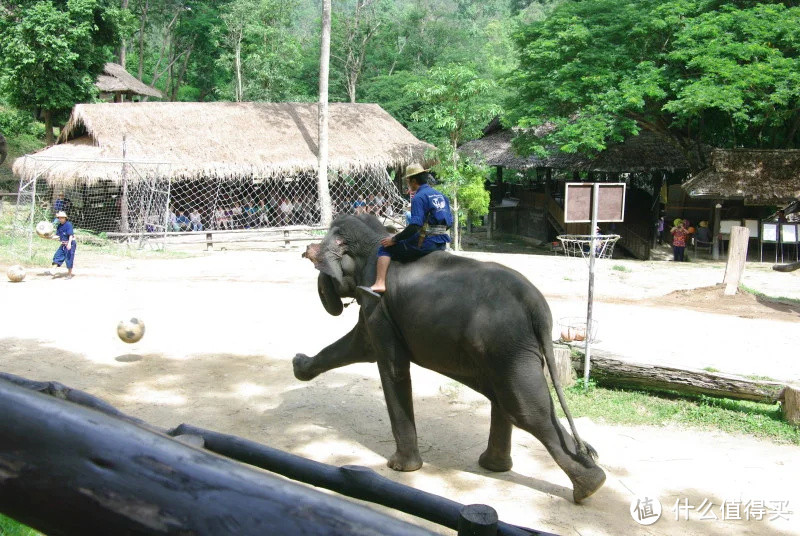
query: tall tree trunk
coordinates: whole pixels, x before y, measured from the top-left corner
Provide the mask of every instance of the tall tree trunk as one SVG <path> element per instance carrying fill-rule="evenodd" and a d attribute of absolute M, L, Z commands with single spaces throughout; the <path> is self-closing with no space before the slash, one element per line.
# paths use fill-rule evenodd
<path fill-rule="evenodd" d="M 330 226 L 332 219 L 332 210 L 328 180 L 328 87 L 330 55 L 331 21 L 331 0 L 322 0 L 322 17 L 320 62 L 318 121 L 319 126 L 318 147 L 318 192 L 321 215 L 321 225 L 325 227 Z"/>
<path fill-rule="evenodd" d="M 45 137 L 46 145 L 52 145 L 55 141 L 54 137 L 52 119 L 52 110 L 44 110 L 43 112 L 45 123 Z"/>
<path fill-rule="evenodd" d="M 242 33 L 240 33 L 237 38 L 235 49 L 235 73 L 236 79 L 235 98 L 237 102 L 241 102 L 243 98 L 242 70 L 241 67 L 241 53 Z"/>
<path fill-rule="evenodd" d="M 139 32 L 138 49 L 138 78 L 141 82 L 143 77 L 144 59 L 143 60 L 144 53 L 144 37 L 149 5 L 149 0 L 145 0 L 143 6 Z"/>
<path fill-rule="evenodd" d="M 121 40 L 120 46 L 118 52 L 118 61 L 120 65 L 124 68 L 126 67 L 126 41 L 123 37 Z M 121 7 L 123 11 L 128 9 L 129 0 L 121 0 Z"/>

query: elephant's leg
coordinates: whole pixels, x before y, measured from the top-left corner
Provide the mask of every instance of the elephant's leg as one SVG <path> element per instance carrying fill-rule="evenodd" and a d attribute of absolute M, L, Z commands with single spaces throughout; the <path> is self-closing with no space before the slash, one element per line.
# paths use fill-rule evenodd
<path fill-rule="evenodd" d="M 310 357 L 304 354 L 297 354 L 293 360 L 294 375 L 298 380 L 307 381 L 329 370 L 351 364 L 362 362 L 374 362 L 375 358 L 367 339 L 364 327 L 360 319 L 358 324 L 346 335 L 322 350 L 315 357 Z"/>
<path fill-rule="evenodd" d="M 490 431 L 487 449 L 481 455 L 479 459 L 480 466 L 491 471 L 501 472 L 511 470 L 513 463 L 510 453 L 511 449 L 512 424 L 508 417 L 499 406 L 496 402 L 492 402 L 491 409 L 491 420 Z"/>
<path fill-rule="evenodd" d="M 534 435 L 545 447 L 559 466 L 563 469 L 573 483 L 573 498 L 577 504 L 603 486 L 606 477 L 604 471 L 589 457 L 577 452 L 574 439 L 559 422 L 540 363 L 540 359 L 532 355 L 516 358 L 507 377 L 508 383 L 504 389 L 495 389 L 501 407 L 508 415 L 512 423 Z"/>
<path fill-rule="evenodd" d="M 417 437 L 414 418 L 412 392 L 410 373 L 410 363 L 407 359 L 399 363 L 396 357 L 397 351 L 389 350 L 386 354 L 395 354 L 394 359 L 389 360 L 379 357 L 378 364 L 383 389 L 397 450 L 389 459 L 387 465 L 391 468 L 398 471 L 414 471 L 422 467 L 422 460 L 418 448 Z"/>
<path fill-rule="evenodd" d="M 389 459 L 387 465 L 396 471 L 413 471 L 422 467 L 422 460 L 419 454 L 414 416 L 410 370 L 410 360 L 405 346 L 397 336 L 391 324 L 386 317 L 382 308 L 376 307 L 369 316 L 367 322 L 370 337 L 377 354 L 378 367 L 396 446 L 396 451 Z"/>

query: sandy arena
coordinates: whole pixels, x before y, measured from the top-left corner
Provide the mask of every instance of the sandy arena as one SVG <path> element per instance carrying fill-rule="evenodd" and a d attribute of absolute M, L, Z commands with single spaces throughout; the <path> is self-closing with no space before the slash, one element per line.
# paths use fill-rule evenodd
<path fill-rule="evenodd" d="M 800 448 L 746 437 L 670 426 L 626 427 L 576 418 L 577 430 L 596 448 L 608 477 L 605 487 L 582 505 L 572 504 L 570 482 L 536 439 L 520 430 L 514 430 L 514 468 L 508 473 L 491 473 L 477 466 L 489 433 L 489 403 L 449 379 L 416 367 L 412 369 L 417 427 L 425 466 L 414 473 L 397 473 L 384 466 L 395 447 L 375 364 L 360 364 L 332 371 L 306 383 L 295 380 L 290 360 L 298 351 L 312 355 L 344 334 L 356 323 L 358 304 L 351 305 L 340 318 L 327 316 L 316 295 L 316 272 L 296 248 L 279 252 L 216 252 L 195 257 L 140 260 L 78 256 L 74 280 L 52 279 L 30 271 L 24 283 L 0 283 L 0 370 L 38 380 L 55 380 L 101 397 L 123 411 L 160 426 L 175 426 L 183 422 L 241 436 L 329 464 L 363 464 L 394 480 L 462 502 L 491 504 L 506 522 L 565 535 L 741 535 L 800 534 Z M 800 307 L 795 303 L 764 303 L 749 294 L 723 301 L 707 290 L 684 292 L 721 283 L 725 264 L 615 261 L 602 262 L 597 283 L 600 348 L 632 360 L 763 376 L 800 383 Z M 586 267 L 582 260 L 548 256 L 470 253 L 475 258 L 498 261 L 522 272 L 547 296 L 555 318 L 585 315 Z M 714 504 L 710 514 L 719 517 L 722 500 L 789 501 L 780 519 L 744 520 L 703 520 L 696 510 L 676 521 L 674 507 L 678 498 L 697 508 L 706 500 Z M 765 265 L 747 265 L 744 284 L 768 295 L 800 298 L 800 272 L 778 274 Z M 647 493 L 658 497 L 664 509 L 661 519 L 651 526 L 639 526 L 628 513 L 632 499 Z M 143 341 L 128 346 L 115 337 L 118 319 L 137 315 L 147 323 Z M 412 517 L 393 514 L 444 534 L 453 533 Z"/>

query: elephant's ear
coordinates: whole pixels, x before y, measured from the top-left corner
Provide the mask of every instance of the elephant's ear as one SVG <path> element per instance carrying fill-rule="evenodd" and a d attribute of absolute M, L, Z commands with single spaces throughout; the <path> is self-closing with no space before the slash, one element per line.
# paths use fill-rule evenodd
<path fill-rule="evenodd" d="M 339 316 L 343 311 L 343 303 L 336 291 L 334 280 L 331 276 L 323 272 L 321 272 L 318 277 L 318 291 L 321 302 L 328 313 L 333 316 Z"/>

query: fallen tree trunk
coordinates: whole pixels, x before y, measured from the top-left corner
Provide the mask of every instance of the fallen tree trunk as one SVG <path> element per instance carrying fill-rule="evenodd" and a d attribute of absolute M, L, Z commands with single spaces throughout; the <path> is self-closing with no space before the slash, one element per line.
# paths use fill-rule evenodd
<path fill-rule="evenodd" d="M 646 389 L 669 390 L 687 394 L 700 394 L 718 397 L 771 403 L 775 403 L 779 400 L 785 385 L 779 382 L 754 380 L 732 375 L 696 370 L 691 370 L 623 361 L 610 356 L 605 352 L 593 350 L 592 355 L 591 376 L 598 384 L 605 385 Z M 573 360 L 573 364 L 580 377 L 583 373 L 583 357 Z"/>
<path fill-rule="evenodd" d="M 330 534 L 335 535 L 418 535 L 433 534 L 419 527 L 202 450 L 187 446 L 169 437 L 108 414 L 108 406 L 103 413 L 48 396 L 5 381 L 0 383 L 0 511 L 51 536 L 68 535 L 90 536 L 171 534 L 198 535 Z"/>
<path fill-rule="evenodd" d="M 800 269 L 800 261 L 792 263 L 784 264 L 775 264 L 772 268 L 777 271 L 784 272 L 789 272 L 794 271 Z"/>

